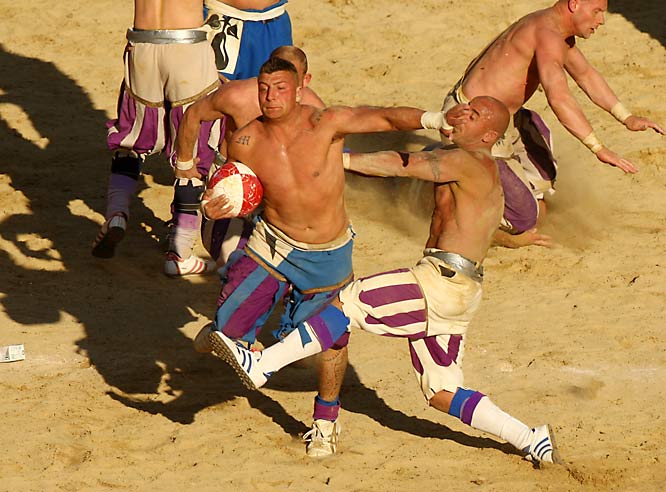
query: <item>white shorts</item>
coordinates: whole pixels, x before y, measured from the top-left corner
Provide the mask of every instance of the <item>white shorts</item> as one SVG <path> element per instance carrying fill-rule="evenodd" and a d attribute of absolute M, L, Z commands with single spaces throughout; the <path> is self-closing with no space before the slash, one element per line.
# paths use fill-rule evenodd
<path fill-rule="evenodd" d="M 340 294 L 344 314 L 351 319 L 350 327 L 356 327 L 380 335 L 407 338 L 410 344 L 410 352 L 415 373 L 425 397 L 429 400 L 438 391 L 445 390 L 453 392 L 462 385 L 463 377 L 461 364 L 464 351 L 464 339 L 469 323 L 480 304 L 482 293 L 481 284 L 458 272 L 451 277 L 443 276 L 440 266 L 447 267 L 446 262 L 431 256 L 424 256 L 414 268 L 395 270 L 356 280 L 344 289 Z"/>

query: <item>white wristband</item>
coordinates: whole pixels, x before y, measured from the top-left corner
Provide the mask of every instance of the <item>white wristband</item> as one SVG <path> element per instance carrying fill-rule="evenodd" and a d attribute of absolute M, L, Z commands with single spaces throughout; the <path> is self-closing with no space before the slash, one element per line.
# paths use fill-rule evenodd
<path fill-rule="evenodd" d="M 176 159 L 176 168 L 179 170 L 183 170 L 183 171 L 191 169 L 194 167 L 194 159 L 191 159 L 187 161 L 183 161 Z"/>
<path fill-rule="evenodd" d="M 433 129 L 437 130 L 442 129 L 447 130 L 451 130 L 454 128 L 446 122 L 445 114 L 441 111 L 434 112 L 426 111 L 422 115 L 420 120 L 421 124 L 424 129 Z"/>
<path fill-rule="evenodd" d="M 593 132 L 589 133 L 582 141 L 583 144 L 595 154 L 602 150 L 604 147 Z"/>
<path fill-rule="evenodd" d="M 619 122 L 624 123 L 632 114 L 619 100 L 611 109 L 611 113 Z"/>
<path fill-rule="evenodd" d="M 350 154 L 346 152 L 345 151 L 342 155 L 342 161 L 344 170 L 345 169 L 350 169 L 351 162 L 350 159 Z"/>

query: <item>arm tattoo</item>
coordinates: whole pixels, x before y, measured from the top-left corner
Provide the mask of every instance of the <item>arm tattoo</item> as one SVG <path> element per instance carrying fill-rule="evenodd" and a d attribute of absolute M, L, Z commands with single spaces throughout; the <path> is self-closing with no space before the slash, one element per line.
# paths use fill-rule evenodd
<path fill-rule="evenodd" d="M 435 182 L 439 182 L 440 178 L 440 158 L 434 154 L 428 151 L 426 158 L 427 162 L 431 169 L 433 177 Z"/>
<path fill-rule="evenodd" d="M 249 145 L 250 137 L 251 136 L 245 135 L 241 135 L 236 139 L 236 143 L 240 144 L 241 145 Z"/>

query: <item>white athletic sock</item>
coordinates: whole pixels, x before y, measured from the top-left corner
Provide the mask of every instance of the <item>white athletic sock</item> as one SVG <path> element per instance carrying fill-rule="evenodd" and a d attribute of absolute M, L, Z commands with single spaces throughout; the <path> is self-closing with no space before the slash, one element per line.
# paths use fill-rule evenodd
<path fill-rule="evenodd" d="M 177 213 L 174 216 L 176 222 L 171 233 L 170 238 L 169 250 L 175 252 L 180 258 L 185 259 L 189 258 L 192 254 L 193 249 L 200 234 L 201 214 L 199 213 L 195 214 Z"/>
<path fill-rule="evenodd" d="M 518 450 L 522 450 L 530 445 L 532 432 L 530 428 L 510 415 L 503 411 L 498 407 L 487 397 L 483 397 L 476 406 L 472 417 L 471 426 L 477 429 L 494 435 L 499 437 L 515 446 Z"/>
<path fill-rule="evenodd" d="M 282 340 L 263 350 L 261 358 L 258 363 L 260 368 L 263 373 L 268 374 L 278 371 L 284 367 L 296 361 L 321 352 L 322 348 L 318 340 L 316 335 L 308 323 L 304 322 L 305 329 L 312 340 L 304 346 L 298 329 L 294 330 Z"/>

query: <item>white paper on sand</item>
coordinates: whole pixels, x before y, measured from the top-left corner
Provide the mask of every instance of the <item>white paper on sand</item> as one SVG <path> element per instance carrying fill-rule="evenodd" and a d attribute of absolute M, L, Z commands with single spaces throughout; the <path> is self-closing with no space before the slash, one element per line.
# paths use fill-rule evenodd
<path fill-rule="evenodd" d="M 0 347 L 0 362 L 11 362 L 23 360 L 25 359 L 25 352 L 23 344 L 12 345 L 4 346 Z"/>

